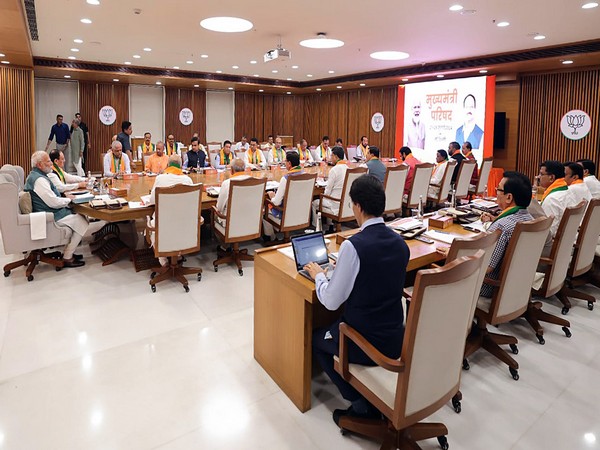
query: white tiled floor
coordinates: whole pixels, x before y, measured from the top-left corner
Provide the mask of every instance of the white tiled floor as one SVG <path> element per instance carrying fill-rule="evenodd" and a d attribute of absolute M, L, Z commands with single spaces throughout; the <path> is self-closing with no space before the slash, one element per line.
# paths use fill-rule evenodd
<path fill-rule="evenodd" d="M 333 409 L 347 406 L 323 374 L 313 381 L 313 409 L 302 415 L 254 360 L 252 350 L 253 308 L 253 265 L 246 262 L 242 278 L 233 267 L 222 266 L 217 274 L 211 269 L 213 242 L 197 256 L 188 257 L 188 264 L 205 268 L 202 282 L 191 281 L 188 295 L 176 282 L 163 282 L 153 295 L 148 286 L 148 272 L 136 273 L 127 259 L 105 268 L 85 247 L 86 267 L 58 272 L 42 265 L 35 270 L 35 281 L 28 283 L 21 268 L 0 281 L 0 449 L 233 449 L 376 449 L 378 445 L 356 436 L 341 436 L 330 416 Z M 520 381 L 512 381 L 505 366 L 481 351 L 471 357 L 471 370 L 462 374 L 463 410 L 459 416 L 448 405 L 431 418 L 447 423 L 451 449 L 600 449 L 600 307 L 590 313 L 584 303 L 576 303 L 569 315 L 574 336 L 568 340 L 557 327 L 546 327 L 546 346 L 540 346 L 524 322 L 500 328 L 519 337 Z M 557 301 L 550 301 L 545 310 L 560 315 Z M 439 448 L 434 440 L 422 443 L 425 449 Z M 600 290 L 591 287 L 586 290 L 600 299 Z M 2 266 L 13 258 L 1 256 Z"/>

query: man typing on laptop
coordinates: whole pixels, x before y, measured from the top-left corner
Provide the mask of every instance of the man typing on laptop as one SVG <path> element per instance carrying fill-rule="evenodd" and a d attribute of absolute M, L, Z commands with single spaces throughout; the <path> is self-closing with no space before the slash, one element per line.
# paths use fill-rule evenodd
<path fill-rule="evenodd" d="M 331 326 L 315 330 L 313 337 L 313 352 L 322 367 L 340 391 L 343 397 L 353 404 L 346 410 L 334 410 L 333 419 L 337 424 L 342 416 L 349 415 L 355 417 L 373 418 L 380 417 L 377 410 L 335 371 L 333 356 L 339 353 L 339 323 L 344 322 L 354 328 L 381 352 L 390 358 L 398 358 L 401 352 L 404 330 L 404 315 L 401 301 L 409 256 L 409 250 L 403 239 L 385 225 L 382 216 L 385 206 L 385 194 L 383 186 L 379 180 L 371 175 L 363 175 L 354 181 L 350 190 L 353 211 L 361 231 L 342 243 L 340 247 L 336 267 L 330 280 L 326 278 L 324 271 L 315 261 L 308 264 L 304 268 L 315 281 L 316 291 L 320 302 L 329 310 L 335 310 L 345 303 L 344 315 Z M 350 342 L 349 353 L 349 362 L 367 365 L 375 364 L 357 347 Z"/>

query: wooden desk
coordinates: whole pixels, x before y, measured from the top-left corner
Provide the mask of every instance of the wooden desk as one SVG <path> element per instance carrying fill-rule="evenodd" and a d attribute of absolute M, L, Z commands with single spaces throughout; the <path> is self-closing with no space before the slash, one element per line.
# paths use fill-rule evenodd
<path fill-rule="evenodd" d="M 311 408 L 312 344 L 312 333 L 314 328 L 331 324 L 340 313 L 327 311 L 320 303 L 316 295 L 314 283 L 297 274 L 294 260 L 277 251 L 288 244 L 256 250 L 254 264 L 254 357 L 264 369 L 299 409 L 304 412 Z M 439 242 L 428 244 L 413 240 L 407 240 L 411 254 L 408 270 L 415 270 L 446 258 L 436 251 L 436 247 L 449 247 L 449 245 Z M 359 231 L 353 230 L 328 237 L 331 241 L 328 248 L 330 252 L 338 251 L 342 241 Z M 474 235 L 459 226 L 454 226 L 445 230 L 457 234 Z"/>

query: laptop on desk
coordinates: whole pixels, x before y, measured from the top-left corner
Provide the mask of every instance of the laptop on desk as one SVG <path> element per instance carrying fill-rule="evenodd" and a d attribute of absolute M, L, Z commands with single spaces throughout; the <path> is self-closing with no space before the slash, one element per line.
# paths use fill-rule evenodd
<path fill-rule="evenodd" d="M 315 262 L 324 270 L 329 269 L 329 258 L 323 232 L 316 232 L 297 236 L 291 238 L 291 244 L 293 251 L 297 270 L 300 275 L 314 282 L 314 280 L 303 267 L 310 262 Z"/>

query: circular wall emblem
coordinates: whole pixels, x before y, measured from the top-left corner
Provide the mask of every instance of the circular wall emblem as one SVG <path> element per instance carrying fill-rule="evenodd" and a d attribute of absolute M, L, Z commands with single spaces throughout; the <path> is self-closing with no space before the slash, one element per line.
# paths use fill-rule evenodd
<path fill-rule="evenodd" d="M 377 112 L 372 116 L 371 123 L 372 129 L 376 132 L 380 132 L 384 127 L 384 117 L 381 113 Z"/>
<path fill-rule="evenodd" d="M 185 126 L 189 126 L 193 121 L 193 112 L 188 108 L 184 108 L 180 111 L 179 115 L 179 119 L 181 123 Z"/>
<path fill-rule="evenodd" d="M 99 118 L 101 122 L 105 125 L 111 125 L 115 122 L 116 118 L 117 115 L 115 110 L 112 106 L 108 105 L 101 107 L 99 111 Z"/>
<path fill-rule="evenodd" d="M 561 133 L 568 139 L 575 140 L 579 140 L 587 136 L 591 129 L 591 120 L 588 114 L 581 110 L 571 110 L 562 117 L 560 124 Z"/>

